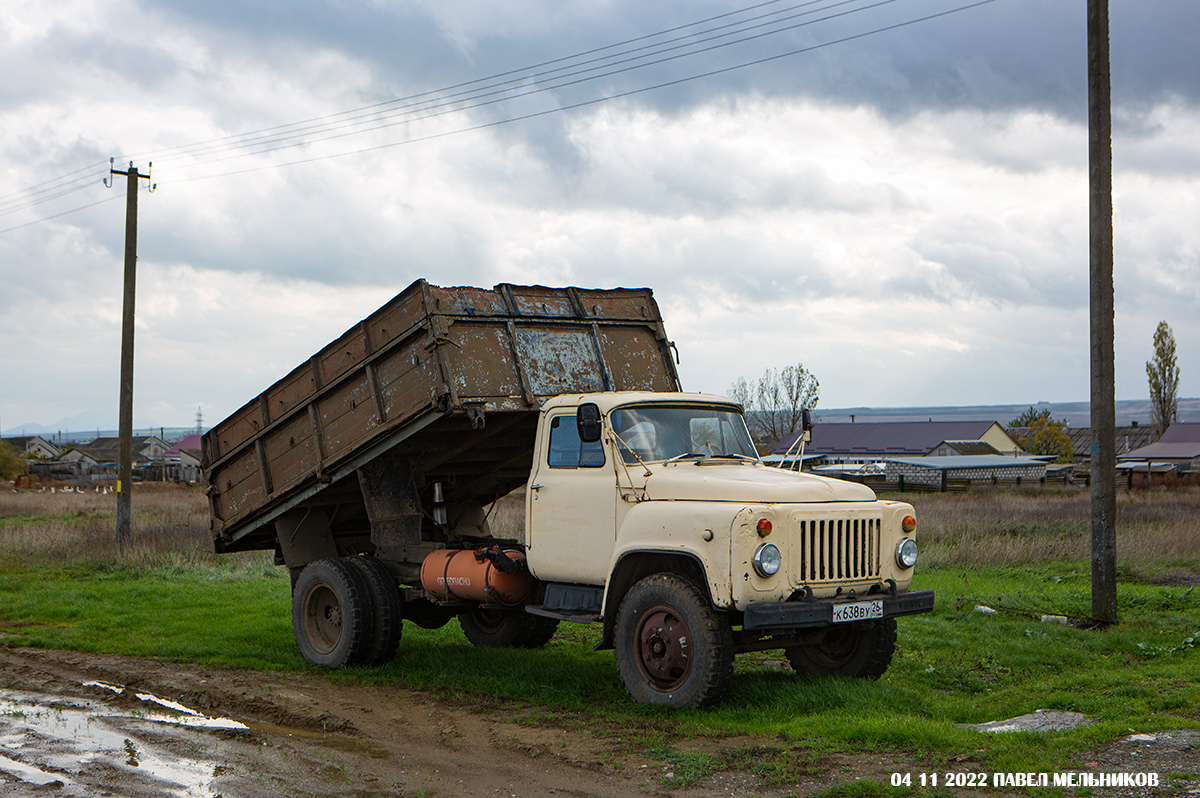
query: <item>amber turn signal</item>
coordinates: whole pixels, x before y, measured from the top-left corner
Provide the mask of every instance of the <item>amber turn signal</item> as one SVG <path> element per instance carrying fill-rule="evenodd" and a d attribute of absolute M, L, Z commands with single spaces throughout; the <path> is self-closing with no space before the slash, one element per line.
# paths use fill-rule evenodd
<path fill-rule="evenodd" d="M 916 527 L 916 519 L 911 515 L 906 515 L 902 521 L 902 530 L 906 533 L 912 533 Z"/>
<path fill-rule="evenodd" d="M 757 532 L 760 537 L 765 537 L 770 534 L 773 528 L 772 522 L 766 518 L 761 518 L 757 523 Z"/>

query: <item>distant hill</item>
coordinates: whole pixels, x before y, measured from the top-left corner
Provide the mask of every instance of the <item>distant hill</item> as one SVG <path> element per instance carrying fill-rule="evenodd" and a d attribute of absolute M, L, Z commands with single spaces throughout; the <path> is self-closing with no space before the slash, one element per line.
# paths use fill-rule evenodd
<path fill-rule="evenodd" d="M 1037 402 L 1012 405 L 998 405 L 876 408 L 868 407 L 834 408 L 818 407 L 813 414 L 815 423 L 847 422 L 851 420 L 869 422 L 993 420 L 1005 426 L 1031 406 L 1038 410 L 1049 409 L 1053 418 L 1067 421 L 1068 427 L 1086 427 L 1090 425 L 1090 402 Z M 1118 400 L 1116 404 L 1116 425 L 1123 426 L 1135 421 L 1142 425 L 1150 425 L 1151 407 L 1148 400 Z M 1200 398 L 1179 399 L 1178 420 L 1184 422 L 1200 422 Z"/>

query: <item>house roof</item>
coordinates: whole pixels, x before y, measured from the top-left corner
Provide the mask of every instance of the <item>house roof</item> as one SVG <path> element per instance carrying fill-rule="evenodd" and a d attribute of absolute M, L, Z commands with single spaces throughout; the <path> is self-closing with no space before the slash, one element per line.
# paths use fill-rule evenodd
<path fill-rule="evenodd" d="M 1171 425 L 1159 440 L 1158 443 L 1168 443 L 1172 444 L 1181 443 L 1200 443 L 1200 423 L 1186 423 L 1178 422 Z"/>
<path fill-rule="evenodd" d="M 994 455 L 1000 453 L 993 445 L 985 441 L 977 440 L 946 440 L 933 447 L 933 451 L 940 449 L 943 445 L 951 448 L 959 455 L 967 456 L 976 455 Z"/>
<path fill-rule="evenodd" d="M 3 441 L 9 444 L 21 454 L 29 450 L 32 444 L 39 443 L 46 447 L 53 452 L 57 452 L 61 451 L 60 447 L 40 435 L 26 436 L 4 437 Z"/>
<path fill-rule="evenodd" d="M 1171 425 L 1158 442 L 1132 450 L 1119 456 L 1123 460 L 1150 460 L 1154 459 L 1177 460 L 1188 460 L 1200 458 L 1200 423 L 1176 423 Z"/>
<path fill-rule="evenodd" d="M 116 462 L 120 455 L 120 437 L 100 437 L 88 443 L 78 445 L 74 448 L 86 453 L 99 463 Z M 139 450 L 153 443 L 164 443 L 156 436 L 135 436 L 132 440 L 134 462 L 142 462 L 149 459 L 140 454 Z"/>
<path fill-rule="evenodd" d="M 166 456 L 177 454 L 181 451 L 192 449 L 199 450 L 201 447 L 201 435 L 189 435 L 182 439 L 163 453 Z"/>
<path fill-rule="evenodd" d="M 892 422 L 824 423 L 814 426 L 811 441 L 806 448 L 806 452 L 816 454 L 849 454 L 924 455 L 942 442 L 950 440 L 979 440 L 994 426 L 1000 427 L 996 421 L 930 421 L 926 422 Z M 795 442 L 798 433 L 793 433 L 780 440 L 772 452 L 783 453 Z"/>
<path fill-rule="evenodd" d="M 1170 460 L 1188 460 L 1200 458 L 1200 442 L 1192 443 L 1164 443 L 1160 442 L 1134 450 L 1119 456 L 1120 460 L 1153 460 L 1157 459 Z"/>
<path fill-rule="evenodd" d="M 1119 456 L 1141 447 L 1148 445 L 1152 442 L 1154 430 L 1151 426 L 1123 426 L 1115 428 L 1116 450 Z M 1071 439 L 1072 449 L 1076 458 L 1083 459 L 1089 459 L 1091 455 L 1092 444 L 1090 427 L 1068 428 L 1067 433 Z"/>

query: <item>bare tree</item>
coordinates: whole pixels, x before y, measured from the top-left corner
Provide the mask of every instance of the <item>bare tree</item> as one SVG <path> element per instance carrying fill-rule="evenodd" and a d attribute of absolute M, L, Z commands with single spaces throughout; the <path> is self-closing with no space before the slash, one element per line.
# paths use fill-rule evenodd
<path fill-rule="evenodd" d="M 1146 364 L 1152 410 L 1152 422 L 1155 428 L 1156 436 L 1160 437 L 1173 422 L 1177 420 L 1178 400 L 1178 387 L 1180 372 L 1176 358 L 1176 343 L 1172 332 L 1166 321 L 1161 321 L 1153 335 L 1154 358 Z"/>
<path fill-rule="evenodd" d="M 756 441 L 772 447 L 783 437 L 796 431 L 800 427 L 803 408 L 815 408 L 819 400 L 819 381 L 803 365 L 797 364 L 776 370 L 768 368 L 760 379 L 751 384 L 741 377 L 729 388 L 729 396 L 746 408 L 747 423 Z"/>

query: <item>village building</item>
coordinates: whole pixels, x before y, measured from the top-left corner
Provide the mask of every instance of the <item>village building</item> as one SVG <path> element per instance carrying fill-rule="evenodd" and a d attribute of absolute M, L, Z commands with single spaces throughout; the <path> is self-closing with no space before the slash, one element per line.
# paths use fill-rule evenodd
<path fill-rule="evenodd" d="M 889 459 L 884 465 L 886 481 L 904 484 L 932 486 L 945 490 L 950 482 L 969 481 L 973 484 L 982 484 L 1004 482 L 1020 486 L 1022 482 L 1037 485 L 1046 476 L 1047 464 L 1044 459 L 996 454 L 978 454 L 961 456 L 930 456 L 919 458 L 905 458 Z"/>
<path fill-rule="evenodd" d="M 11 446 L 22 457 L 35 459 L 50 460 L 58 458 L 62 452 L 61 448 L 39 435 L 29 436 L 6 437 L 2 440 Z"/>
<path fill-rule="evenodd" d="M 888 459 L 939 456 L 970 454 L 982 454 L 1015 456 L 1023 453 L 1019 445 L 997 421 L 928 421 L 913 422 L 822 423 L 813 427 L 812 440 L 805 448 L 806 456 L 822 456 L 828 464 L 860 464 L 881 462 Z M 793 446 L 799 433 L 792 433 L 779 441 L 771 453 L 783 454 Z"/>
<path fill-rule="evenodd" d="M 1137 448 L 1118 456 L 1118 461 L 1127 468 L 1134 467 L 1139 463 L 1144 464 L 1147 469 L 1151 466 L 1174 466 L 1178 471 L 1200 472 L 1200 423 L 1176 423 L 1171 425 L 1157 442 Z"/>

